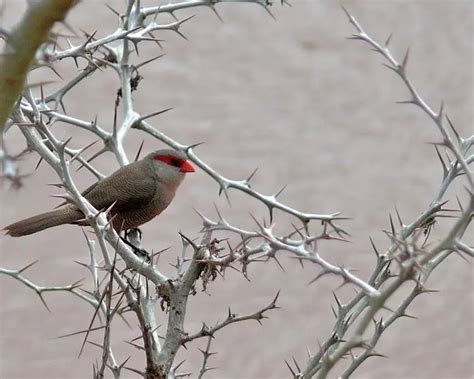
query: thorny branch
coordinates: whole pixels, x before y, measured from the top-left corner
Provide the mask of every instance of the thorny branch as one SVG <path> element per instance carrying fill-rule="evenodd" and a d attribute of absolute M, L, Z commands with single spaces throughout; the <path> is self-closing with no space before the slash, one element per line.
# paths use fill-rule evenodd
<path fill-rule="evenodd" d="M 317 277 L 317 279 L 326 274 L 332 274 L 340 276 L 344 283 L 351 283 L 360 288 L 370 297 L 375 297 L 379 295 L 378 290 L 358 277 L 351 273 L 349 269 L 329 263 L 319 255 L 317 247 L 317 242 L 321 240 L 344 240 L 337 236 L 340 232 L 329 223 L 324 226 L 323 230 L 319 235 L 315 236 L 304 235 L 302 230 L 292 231 L 289 235 L 281 237 L 274 235 L 273 228 L 274 225 L 267 227 L 257 222 L 260 232 L 253 232 L 242 229 L 232 225 L 218 212 L 219 217 L 219 221 L 213 221 L 197 211 L 203 221 L 204 230 L 222 230 L 238 234 L 242 240 L 239 245 L 229 251 L 229 253 L 223 256 L 219 256 L 211 255 L 205 258 L 205 262 L 211 265 L 225 267 L 235 262 L 240 262 L 243 267 L 243 271 L 246 272 L 246 266 L 251 262 L 263 259 L 274 259 L 280 265 L 276 255 L 278 251 L 285 251 L 294 254 L 297 259 L 313 262 L 321 267 L 322 271 Z M 248 245 L 256 239 L 264 240 L 256 245 Z M 299 239 L 291 238 L 295 234 L 300 235 Z"/>
<path fill-rule="evenodd" d="M 0 268 L 0 273 L 11 277 L 19 281 L 32 290 L 36 293 L 47 310 L 49 311 L 49 308 L 45 300 L 44 301 L 43 293 L 50 292 L 57 292 L 64 291 L 69 292 L 87 302 L 93 306 L 97 306 L 97 302 L 95 299 L 80 291 L 79 287 L 80 288 L 82 280 L 77 281 L 69 285 L 63 286 L 40 286 L 34 283 L 23 275 L 23 271 L 24 272 L 38 262 L 36 261 L 18 270 L 13 270 L 2 268 Z"/>
<path fill-rule="evenodd" d="M 201 5 L 209 6 L 220 18 L 215 8 L 216 3 L 230 1 L 191 1 L 166 5 L 162 9 L 142 8 L 139 1 L 129 0 L 122 15 L 112 9 L 119 17 L 120 25 L 116 31 L 102 38 L 86 33 L 84 42 L 77 45 L 58 32 L 52 32 L 47 42 L 32 50 L 42 61 L 33 61 L 32 67 L 42 64 L 56 72 L 54 64 L 65 59 L 73 59 L 77 68 L 82 60 L 87 66 L 53 93 L 46 93 L 44 86 L 40 83 L 40 97 L 35 97 L 32 86 L 26 86 L 17 107 L 13 109 L 1 135 L 16 125 L 24 135 L 27 145 L 25 152 L 35 151 L 45 162 L 55 170 L 62 183 L 55 185 L 66 192 L 58 197 L 76 205 L 94 230 L 96 241 L 86 237 L 89 254 L 89 262 L 83 265 L 90 271 L 93 290 L 89 292 L 85 290 L 79 291 L 77 283 L 62 287 L 44 287 L 34 284 L 21 274 L 25 269 L 17 271 L 2 269 L 1 273 L 12 276 L 34 290 L 46 306 L 42 294 L 48 291 L 68 291 L 93 305 L 95 312 L 85 333 L 84 343 L 89 342 L 102 349 L 102 361 L 93 365 L 94 377 L 102 378 L 107 367 L 117 379 L 123 368 L 138 371 L 116 362 L 111 346 L 112 320 L 115 315 L 122 317 L 127 310 L 132 310 L 138 318 L 147 359 L 147 367 L 144 373 L 148 378 L 177 377 L 176 369 L 181 365 L 173 365 L 174 357 L 180 347 L 191 340 L 182 338 L 186 334 L 183 329 L 187 297 L 195 292 L 195 283 L 201 275 L 204 285 L 215 278 L 211 268 L 199 260 L 213 245 L 210 240 L 212 231 L 205 233 L 200 247 L 193 246 L 193 260 L 179 263 L 177 278 L 169 278 L 160 272 L 153 264 L 135 254 L 133 249 L 119 237 L 110 225 L 107 215 L 110 210 L 98 210 L 93 208 L 76 187 L 71 172 L 72 166 L 76 160 L 99 180 L 105 176 L 94 168 L 91 161 L 105 152 L 112 152 L 121 166 L 128 163 L 124 147 L 128 131 L 132 128 L 140 128 L 149 134 L 160 133 L 144 121 L 163 112 L 155 112 L 150 115 L 139 115 L 134 109 L 131 93 L 135 90 L 140 78 L 138 69 L 144 65 L 152 63 L 155 58 L 133 66 L 130 62 L 130 57 L 138 52 L 138 43 L 161 42 L 151 33 L 169 29 L 184 37 L 181 27 L 190 17 L 168 23 L 159 23 L 157 19 L 158 14 L 167 13 L 174 15 L 174 11 Z M 117 74 L 120 84 L 119 96 L 115 105 L 121 105 L 124 120 L 109 131 L 96 120 L 88 121 L 67 114 L 65 105 L 68 95 L 79 84 L 106 69 L 111 69 Z M 233 181 L 222 176 L 201 160 L 192 152 L 193 145 L 182 145 L 167 137 L 159 139 L 171 146 L 183 151 L 205 171 L 217 181 L 226 195 L 229 188 L 238 188 L 264 202 L 270 209 L 277 208 L 295 215 L 306 223 L 313 218 L 335 221 L 337 216 L 314 215 L 298 212 L 278 201 L 272 196 L 265 196 L 251 189 L 248 181 Z M 61 142 L 53 132 L 54 125 L 59 122 L 81 129 L 93 134 L 104 146 L 89 159 L 83 158 L 84 154 L 93 144 L 80 148 L 71 148 L 71 138 Z M 156 307 L 158 301 L 167 305 L 168 317 L 167 334 L 162 344 L 159 340 Z M 213 333 L 229 324 L 253 318 L 260 320 L 266 310 L 277 307 L 274 303 L 271 308 L 265 308 L 253 315 L 232 318 L 212 329 Z M 91 332 L 98 329 L 94 324 L 99 315 L 103 323 L 104 337 L 101 345 L 87 341 Z M 235 1 L 234 2 L 253 2 L 268 10 L 269 1 Z M 112 293 L 112 283 L 119 288 L 119 299 L 112 303 L 116 295 Z M 60 50 L 58 40 L 66 39 L 69 48 Z M 139 249 L 140 238 L 134 239 L 135 249 Z M 19 182 L 22 178 L 16 175 L 15 180 Z M 104 280 L 108 285 L 102 286 Z"/>
<path fill-rule="evenodd" d="M 411 97 L 406 103 L 416 104 L 433 120 L 443 138 L 436 147 L 443 171 L 443 178 L 438 191 L 425 211 L 409 225 L 404 224 L 397 212 L 398 231 L 390 217 L 391 230 L 387 233 L 391 243 L 383 255 L 374 247 L 377 259 L 375 268 L 367 281 L 352 274 L 350 269 L 332 264 L 322 257 L 318 244 L 321 240 L 344 241 L 348 234 L 337 224 L 344 219 L 336 212 L 329 214 L 308 213 L 294 209 L 278 200 L 279 192 L 267 196 L 252 188 L 250 182 L 254 174 L 243 180 L 228 179 L 194 154 L 196 144 L 180 143 L 155 128 L 148 120 L 166 111 L 162 109 L 142 116 L 135 109 L 131 94 L 140 83 L 139 68 L 154 62 L 159 56 L 135 65 L 131 64 L 131 57 L 137 55 L 139 44 L 152 42 L 160 45 L 162 41 L 153 35 L 164 30 L 172 31 L 185 38 L 181 27 L 192 18 L 177 18 L 175 11 L 201 6 L 208 7 L 221 19 L 216 6 L 220 3 L 237 2 L 258 4 L 270 14 L 271 1 L 265 0 L 191 0 L 143 8 L 139 0 L 127 0 L 125 10 L 121 12 L 111 8 L 119 20 L 119 28 L 100 39 L 94 33 L 85 33 L 84 41 L 76 46 L 65 36 L 53 31 L 45 43 L 32 50 L 36 57 L 31 66 L 45 65 L 55 71 L 54 65 L 65 59 L 72 59 L 78 68 L 82 61 L 87 65 L 54 92 L 44 93 L 46 87 L 41 84 L 39 97 L 35 97 L 35 90 L 26 80 L 22 95 L 16 105 L 8 105 L 9 117 L 6 122 L 1 121 L 1 141 L 9 129 L 17 125 L 28 144 L 25 152 L 34 151 L 55 170 L 65 191 L 60 197 L 75 204 L 83 213 L 95 233 L 95 241 L 86 237 L 89 261 L 81 264 L 91 272 L 92 292 L 79 288 L 79 282 L 63 287 L 38 286 L 24 277 L 23 272 L 31 265 L 19 270 L 0 269 L 0 273 L 13 277 L 36 292 L 45 306 L 43 293 L 53 291 L 67 291 L 93 305 L 95 312 L 85 333 L 84 343 L 89 342 L 99 347 L 102 353 L 101 361 L 93 366 L 95 378 L 103 378 L 107 367 L 117 379 L 124 368 L 148 378 L 176 378 L 186 374 L 177 373 L 183 363 L 174 363 L 178 350 L 199 338 L 208 337 L 199 377 L 211 370 L 208 366 L 211 342 L 216 332 L 232 324 L 249 320 L 261 321 L 269 310 L 276 309 L 277 295 L 270 304 L 249 315 L 238 316 L 229 309 L 227 317 L 213 326 L 204 323 L 200 330 L 189 334 L 184 328 L 188 297 L 196 293 L 197 282 L 201 279 L 204 290 L 224 270 L 239 263 L 246 278 L 248 265 L 254 262 L 273 259 L 281 266 L 277 256 L 283 254 L 314 263 L 322 270 L 315 280 L 326 274 L 336 275 L 361 290 L 352 300 L 344 305 L 336 295 L 335 324 L 332 333 L 302 368 L 294 359 L 294 367 L 287 363 L 294 377 L 325 377 L 339 360 L 349 355 L 351 359 L 341 377 L 349 377 L 368 357 L 381 356 L 374 349 L 383 332 L 400 317 L 408 317 L 407 308 L 419 294 L 432 292 L 424 287 L 430 273 L 453 252 L 473 257 L 474 251 L 462 238 L 473 216 L 473 176 L 470 170 L 474 157 L 470 152 L 474 137 L 462 138 L 445 115 L 443 104 L 438 111 L 433 111 L 421 97 L 407 75 L 408 52 L 401 64 L 395 59 L 388 48 L 389 38 L 383 46 L 367 35 L 355 18 L 346 12 L 357 31 L 352 38 L 367 42 L 388 61 L 387 66 L 396 73 L 406 85 Z M 218 222 L 200 214 L 203 226 L 201 243 L 196 244 L 184 234 L 182 255 L 176 266 L 176 276 L 169 277 L 161 272 L 152 260 L 134 254 L 140 248 L 140 236 L 132 235 L 125 241 L 111 228 L 107 210 L 95 210 L 76 187 L 71 170 L 76 161 L 100 180 L 105 176 L 92 165 L 92 159 L 111 151 L 121 166 L 130 162 L 125 152 L 128 133 L 132 128 L 186 153 L 189 159 L 214 180 L 228 200 L 230 189 L 238 190 L 264 204 L 269 210 L 271 226 L 256 220 L 256 230 L 245 230 L 231 224 L 219 214 Z M 65 105 L 68 95 L 79 84 L 107 69 L 113 70 L 120 84 L 116 104 L 123 117 L 119 124 L 115 119 L 112 132 L 96 119 L 84 120 L 67 113 Z M 146 368 L 141 370 L 126 366 L 128 359 L 119 364 L 113 354 L 111 339 L 113 318 L 118 315 L 127 323 L 124 314 L 130 311 L 137 317 L 143 347 L 133 340 L 128 343 L 145 351 Z M 87 160 L 83 155 L 93 144 L 73 149 L 71 139 L 62 142 L 54 133 L 54 125 L 59 122 L 90 133 L 102 144 L 99 151 Z M 456 177 L 466 178 L 469 201 L 461 203 L 458 210 L 447 209 L 442 199 Z M 439 243 L 428 245 L 426 236 L 437 219 L 452 213 L 459 214 L 447 235 Z M 375 317 L 392 295 L 408 280 L 416 284 L 399 306 L 385 319 Z M 275 209 L 295 217 L 303 225 L 282 236 L 275 235 L 273 222 Z M 224 248 L 211 236 L 216 231 L 241 235 L 241 241 L 237 246 Z M 14 168 L 15 160 L 8 157 L 3 163 L 3 173 L 19 184 L 22 178 Z M 90 333 L 99 329 L 104 331 L 102 345 L 88 341 Z M 313 220 L 322 221 L 321 231 L 311 236 L 308 225 Z M 167 318 L 165 336 L 161 342 L 158 334 L 159 318 Z M 443 158 L 437 146 L 448 149 L 455 158 Z M 163 23 L 157 19 L 163 14 L 170 14 L 175 21 Z M 0 30 L 1 37 L 9 41 L 10 33 Z M 59 41 L 67 41 L 68 48 L 61 50 Z M 0 148 L 0 158 L 7 156 L 3 144 Z M 97 318 L 103 324 L 99 327 L 93 326 Z M 167 314 L 157 314 L 159 305 Z M 373 323 L 374 329 L 371 335 L 367 336 Z"/>
<path fill-rule="evenodd" d="M 22 183 L 7 151 L 4 141 L 4 136 L 10 124 L 7 120 L 19 98 L 25 86 L 26 78 L 36 52 L 43 43 L 48 40 L 49 34 L 55 22 L 64 20 L 67 13 L 76 3 L 72 0 L 46 0 L 41 3 L 31 3 L 25 13 L 23 18 L 16 28 L 9 32 L 0 27 L 0 38 L 4 40 L 5 44 L 3 53 L 0 57 L 0 160 L 2 176 L 12 181 L 14 185 L 18 186 Z M 38 62 L 39 65 L 45 62 Z"/>
<path fill-rule="evenodd" d="M 368 282 L 380 291 L 380 296 L 370 300 L 363 292 L 358 293 L 352 300 L 343 305 L 335 294 L 337 308 L 334 312 L 336 319 L 335 326 L 329 338 L 321 345 L 318 354 L 310 355 L 306 365 L 302 370 L 290 368 L 294 377 L 310 378 L 314 376 L 325 379 L 336 363 L 348 356 L 352 358 L 340 378 L 348 378 L 369 357 L 384 356 L 375 351 L 375 347 L 384 332 L 393 322 L 402 317 L 414 317 L 405 312 L 414 299 L 421 294 L 435 292 L 426 288 L 425 284 L 433 270 L 454 252 L 470 255 L 471 248 L 464 243 L 462 239 L 473 217 L 474 205 L 474 184 L 469 166 L 472 162 L 472 156 L 467 155 L 473 144 L 474 136 L 465 139 L 460 136 L 447 116 L 446 117 L 454 139 L 443 121 L 445 116 L 442 104 L 438 112 L 434 112 L 421 97 L 407 74 L 408 50 L 401 64 L 394 58 L 388 46 L 391 35 L 384 44 L 379 44 L 366 33 L 359 23 L 347 10 L 343 8 L 351 24 L 358 30 L 350 38 L 367 42 L 389 62 L 386 66 L 398 74 L 405 84 L 411 95 L 411 99 L 401 103 L 410 103 L 418 106 L 433 120 L 442 136 L 442 142 L 438 144 L 447 148 L 454 154 L 455 159 L 446 162 L 441 156 L 436 146 L 436 152 L 441 162 L 443 173 L 443 178 L 440 186 L 426 210 L 411 224 L 405 226 L 397 210 L 398 231 L 390 217 L 391 229 L 387 234 L 392 244 L 384 254 L 379 253 L 376 247 L 372 244 L 377 260 L 377 264 Z M 444 195 L 457 176 L 465 176 L 467 184 L 468 199 L 463 205 L 459 204 L 459 215 L 444 239 L 429 246 L 426 242 L 430 229 L 437 219 L 455 210 L 443 208 L 447 201 L 442 202 Z M 414 285 L 411 291 L 386 319 L 376 318 L 376 314 L 386 306 L 386 301 L 408 281 L 413 281 Z M 373 329 L 371 336 L 366 337 L 372 323 Z"/>

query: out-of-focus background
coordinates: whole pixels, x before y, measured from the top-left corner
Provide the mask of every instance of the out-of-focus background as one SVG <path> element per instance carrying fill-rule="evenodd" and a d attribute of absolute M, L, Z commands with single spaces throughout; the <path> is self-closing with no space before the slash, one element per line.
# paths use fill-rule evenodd
<path fill-rule="evenodd" d="M 473 34 L 474 4 L 470 1 L 293 1 L 291 7 L 272 6 L 276 22 L 261 7 L 247 4 L 226 4 L 216 7 L 225 22 L 221 23 L 208 8 L 177 12 L 178 17 L 197 14 L 181 28 L 188 41 L 169 31 L 156 35 L 165 40 L 162 51 L 155 43 L 141 44 L 140 60 L 165 52 L 166 56 L 140 70 L 143 80 L 134 96 L 137 111 L 147 113 L 173 106 L 174 110 L 152 120 L 154 126 L 182 143 L 206 142 L 196 150 L 209 164 L 230 178 L 244 178 L 259 166 L 253 187 L 269 194 L 289 184 L 281 199 L 297 209 L 321 213 L 340 211 L 352 219 L 343 223 L 352 236 L 352 244 L 332 242 L 320 245 L 321 252 L 329 261 L 357 268 L 361 276 L 369 275 L 374 261 L 369 235 L 382 251 L 389 243 L 382 230 L 389 228 L 388 215 L 396 206 L 407 224 L 426 208 L 441 181 L 441 170 L 432 146 L 427 143 L 441 140 L 429 118 L 414 106 L 394 104 L 408 96 L 399 78 L 381 65 L 382 59 L 361 42 L 346 40 L 353 30 L 340 6 L 342 2 L 372 35 L 382 42 L 393 31 L 392 50 L 400 60 L 410 45 L 409 75 L 424 97 L 434 108 L 444 99 L 446 110 L 462 135 L 473 134 Z M 236 324 L 217 334 L 210 364 L 219 368 L 208 373 L 208 378 L 282 378 L 290 376 L 283 359 L 305 362 L 307 345 L 314 352 L 330 332 L 333 321 L 330 305 L 334 302 L 332 291 L 341 283 L 336 277 L 325 277 L 309 287 L 307 283 L 319 273 L 318 267 L 306 263 L 305 268 L 280 254 L 285 273 L 273 262 L 250 266 L 250 283 L 234 271 L 211 284 L 207 294 L 200 292 L 191 299 L 187 319 L 188 331 L 199 330 L 202 320 L 209 324 L 225 317 L 229 305 L 235 313 L 253 312 L 268 303 L 280 288 L 279 308 L 260 326 L 255 322 Z M 474 378 L 474 277 L 472 264 L 453 254 L 431 277 L 428 286 L 441 292 L 420 296 L 408 311 L 419 319 L 401 319 L 384 334 L 376 350 L 390 358 L 370 358 L 352 377 L 357 378 Z M 48 313 L 33 292 L 11 278 L 0 276 L 0 378 L 84 378 L 92 374 L 92 362 L 100 351 L 90 344 L 78 360 L 82 336 L 59 339 L 55 337 L 87 328 L 94 310 L 70 294 L 45 294 L 52 313 Z M 253 199 L 231 192 L 232 208 L 217 196 L 217 184 L 201 171 L 187 177 L 173 204 L 162 216 L 143 227 L 145 248 L 157 250 L 171 246 L 159 268 L 171 274 L 173 269 L 169 265 L 181 248 L 178 230 L 193 238 L 199 235 L 200 221 L 192 207 L 214 218 L 214 202 L 229 220 L 248 229 L 256 227 L 248 213 L 263 218 L 267 211 Z M 88 251 L 79 227 L 65 226 L 19 239 L 0 237 L 0 266 L 17 269 L 35 260 L 40 261 L 25 274 L 40 285 L 64 285 L 89 276 L 86 270 L 73 261 L 88 261 Z M 57 191 L 46 184 L 58 181 L 46 163 L 34 170 L 37 159 L 32 153 L 20 163 L 25 186 L 17 191 L 2 186 L 0 226 L 51 208 L 59 203 L 49 196 Z M 115 94 L 120 82 L 110 69 L 83 82 L 64 99 L 68 114 L 91 121 L 97 115 L 100 124 L 111 127 Z M 100 1 L 84 0 L 68 15 L 69 26 L 102 36 L 115 30 L 118 18 Z M 115 352 L 120 361 L 132 355 L 130 366 L 143 367 L 143 354 L 122 342 L 137 335 L 136 321 L 129 317 L 135 332 L 120 321 L 114 323 Z M 126 146 L 131 160 L 143 138 L 145 152 L 163 145 L 138 131 L 130 131 Z M 195 347 L 205 344 L 203 340 L 182 352 L 183 370 L 198 373 L 201 355 Z M 7 1 L 1 25 L 9 28 L 22 16 L 24 1 Z M 67 125 L 58 124 L 55 131 L 62 137 L 73 136 L 72 147 L 83 146 L 91 137 Z M 97 168 L 109 174 L 118 167 L 110 155 L 97 160 Z M 21 134 L 13 131 L 7 135 L 7 144 L 13 151 L 23 149 Z M 277 228 L 282 232 L 290 230 L 290 218 L 277 213 Z M 58 70 L 66 80 L 76 71 L 72 63 L 59 64 Z M 84 169 L 75 176 L 82 189 L 94 180 Z M 354 290 L 345 287 L 336 291 L 343 300 L 350 300 Z M 107 1 L 112 6 L 121 10 L 123 1 Z M 51 76 L 43 70 L 36 74 L 38 79 Z M 388 303 L 395 306 L 402 296 L 397 296 Z"/>

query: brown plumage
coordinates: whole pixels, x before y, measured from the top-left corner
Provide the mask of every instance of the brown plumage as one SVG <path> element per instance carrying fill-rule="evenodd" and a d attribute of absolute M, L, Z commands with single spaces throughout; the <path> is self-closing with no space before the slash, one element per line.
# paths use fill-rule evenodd
<path fill-rule="evenodd" d="M 109 218 L 113 217 L 113 226 L 117 231 L 135 228 L 147 222 L 162 212 L 167 207 L 174 197 L 176 191 L 183 180 L 186 173 L 195 171 L 193 167 L 186 159 L 185 154 L 172 150 L 158 150 L 148 155 L 141 160 L 122 167 L 111 175 L 87 188 L 82 194 L 97 210 L 105 210 L 115 203 L 109 214 Z M 76 206 L 69 204 L 56 210 L 28 218 L 4 227 L 7 235 L 18 237 L 35 233 L 48 228 L 64 224 L 74 224 L 87 225 L 83 214 Z"/>

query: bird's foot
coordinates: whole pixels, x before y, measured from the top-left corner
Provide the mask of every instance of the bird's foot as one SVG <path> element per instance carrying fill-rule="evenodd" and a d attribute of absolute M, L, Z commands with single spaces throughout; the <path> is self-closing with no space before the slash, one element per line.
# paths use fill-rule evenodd
<path fill-rule="evenodd" d="M 137 228 L 133 228 L 124 231 L 124 235 L 127 239 L 128 240 L 136 245 L 140 245 L 142 237 L 142 233 L 141 229 Z"/>
<path fill-rule="evenodd" d="M 142 233 L 140 229 L 135 228 L 125 231 L 125 237 L 120 237 L 124 243 L 126 243 L 133 251 L 135 255 L 139 257 L 144 259 L 146 263 L 151 264 L 151 255 L 144 249 L 140 248 L 141 237 Z"/>

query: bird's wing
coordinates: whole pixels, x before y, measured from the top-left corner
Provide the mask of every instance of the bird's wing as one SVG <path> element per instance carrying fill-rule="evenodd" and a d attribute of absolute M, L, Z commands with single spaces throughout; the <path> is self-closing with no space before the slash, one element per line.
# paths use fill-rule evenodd
<path fill-rule="evenodd" d="M 91 185 L 85 190 L 80 194 L 84 197 L 86 197 L 87 194 L 91 192 L 91 190 L 99 183 L 97 182 L 96 182 Z M 55 209 L 59 208 L 71 202 L 68 201 L 65 201 L 61 203 L 54 208 Z"/>
<path fill-rule="evenodd" d="M 99 210 L 108 208 L 115 202 L 113 209 L 114 213 L 147 206 L 153 200 L 156 190 L 156 179 L 150 175 L 150 170 L 143 166 L 143 162 L 136 162 L 121 168 L 108 177 L 94 184 L 84 191 L 83 195 L 95 208 Z"/>
<path fill-rule="evenodd" d="M 92 191 L 99 182 L 96 182 L 91 185 L 85 190 L 80 194 L 84 197 L 85 197 Z"/>

